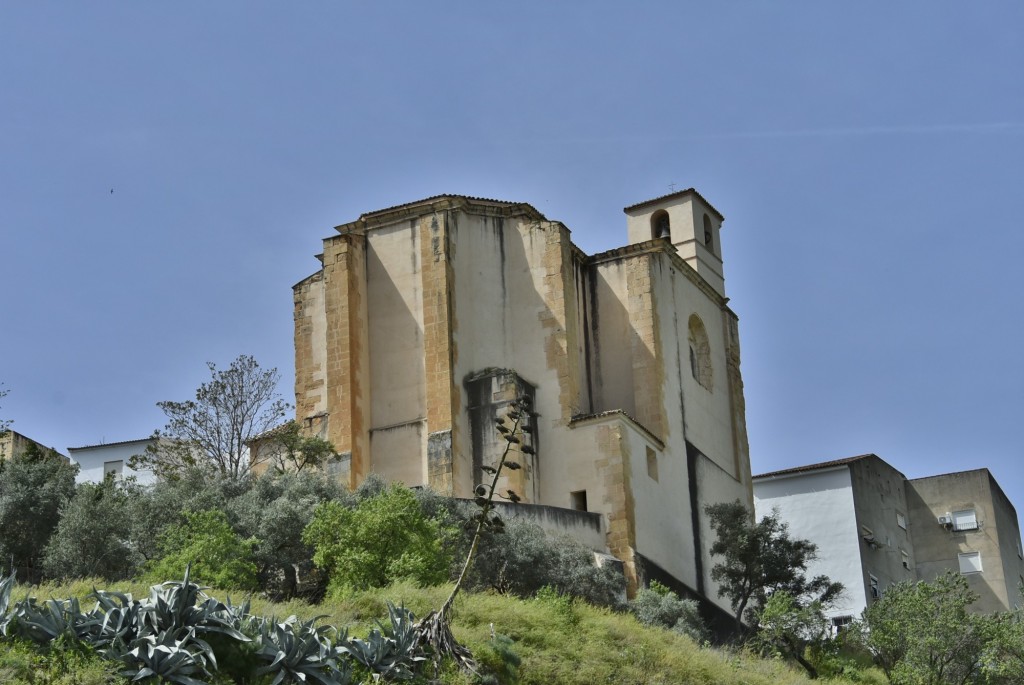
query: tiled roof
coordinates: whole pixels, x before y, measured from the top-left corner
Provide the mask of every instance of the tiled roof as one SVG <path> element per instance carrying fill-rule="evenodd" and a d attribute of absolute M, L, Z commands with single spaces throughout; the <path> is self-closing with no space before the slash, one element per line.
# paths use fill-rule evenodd
<path fill-rule="evenodd" d="M 78 447 L 71 447 L 67 448 L 69 451 L 74 450 L 80 450 L 124 445 L 143 442 L 148 442 L 153 438 L 149 437 L 139 439 L 114 442 L 110 442 Z"/>
<path fill-rule="evenodd" d="M 362 219 L 378 215 L 413 206 L 450 198 L 455 199 L 461 199 L 473 202 L 483 202 L 509 206 L 522 205 L 530 206 L 526 203 L 455 194 L 441 194 L 437 195 L 365 213 L 360 218 Z"/>
<path fill-rule="evenodd" d="M 752 476 L 755 479 L 813 471 L 846 465 L 871 457 L 877 456 L 869 453 L 852 457 L 789 468 Z"/>
<path fill-rule="evenodd" d="M 658 203 L 668 199 L 680 197 L 691 194 L 697 197 L 718 216 L 719 220 L 724 221 L 724 216 L 694 188 L 686 189 L 643 201 L 639 203 L 625 207 L 622 211 L 627 212 L 652 204 Z"/>

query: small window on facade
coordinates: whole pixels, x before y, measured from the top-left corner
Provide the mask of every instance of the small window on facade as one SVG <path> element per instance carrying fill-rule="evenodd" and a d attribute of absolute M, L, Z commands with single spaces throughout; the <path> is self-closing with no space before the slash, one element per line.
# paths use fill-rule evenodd
<path fill-rule="evenodd" d="M 103 470 L 104 478 L 112 477 L 113 478 L 120 478 L 123 471 L 123 460 L 112 461 L 104 462 Z"/>
<path fill-rule="evenodd" d="M 665 210 L 659 210 L 653 214 L 651 218 L 652 234 L 652 238 L 667 238 L 671 241 L 671 231 L 669 215 Z"/>
<path fill-rule="evenodd" d="M 570 493 L 571 505 L 571 509 L 579 511 L 588 511 L 587 504 L 587 495 L 585 490 L 572 492 Z"/>
<path fill-rule="evenodd" d="M 961 553 L 958 555 L 960 574 L 966 574 L 979 573 L 983 571 L 982 564 L 982 560 L 979 552 L 971 552 L 967 553 Z"/>
<path fill-rule="evenodd" d="M 897 512 L 896 517 L 897 524 L 900 528 L 905 530 L 907 529 L 906 518 L 904 514 Z"/>
<path fill-rule="evenodd" d="M 872 599 L 879 599 L 881 595 L 880 594 L 879 583 L 878 579 L 874 576 L 869 574 L 869 592 Z"/>
<path fill-rule="evenodd" d="M 910 559 L 908 553 L 905 551 L 901 550 L 902 565 L 905 570 L 910 570 Z"/>
<path fill-rule="evenodd" d="M 976 530 L 978 527 L 975 509 L 956 511 L 952 513 L 953 529 L 957 531 Z"/>
<path fill-rule="evenodd" d="M 655 450 L 649 446 L 646 448 L 647 468 L 649 477 L 658 482 L 658 469 L 657 454 Z"/>
<path fill-rule="evenodd" d="M 832 617 L 830 621 L 832 628 L 833 634 L 838 634 L 849 627 L 853 621 L 853 617 L 848 615 L 846 616 L 840 616 Z"/>
<path fill-rule="evenodd" d="M 704 239 L 705 246 L 709 249 L 713 250 L 713 238 L 712 223 L 710 217 L 705 213 L 703 217 Z"/>
<path fill-rule="evenodd" d="M 1024 559 L 1024 550 L 1022 550 L 1022 544 L 1020 539 L 1018 538 L 1016 542 L 1017 552 L 1018 557 L 1022 559 Z"/>

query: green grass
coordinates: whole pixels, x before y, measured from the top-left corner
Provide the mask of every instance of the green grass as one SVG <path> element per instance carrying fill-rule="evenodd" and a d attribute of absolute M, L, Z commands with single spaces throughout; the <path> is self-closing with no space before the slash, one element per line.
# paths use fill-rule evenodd
<path fill-rule="evenodd" d="M 667 630 L 643 627 L 633 617 L 556 597 L 522 600 L 487 593 L 461 595 L 455 605 L 453 632 L 482 662 L 497 671 L 505 662 L 500 655 L 510 645 L 492 642 L 491 632 L 511 638 L 510 650 L 521 660 L 514 682 L 523 685 L 595 685 L 605 683 L 716 685 L 805 685 L 812 682 L 801 671 L 779 661 L 761 659 L 741 652 L 700 646 L 683 636 Z M 323 622 L 349 628 L 352 635 L 364 635 L 374 624 L 374 619 L 386 617 L 386 601 L 403 604 L 420 617 L 442 604 L 451 586 L 419 588 L 405 584 L 360 593 L 314 606 L 302 602 L 274 603 L 253 597 L 252 613 L 285 617 L 294 614 L 301 618 L 324 616 Z M 65 585 L 43 585 L 30 591 L 38 598 L 76 596 L 84 598 L 94 586 L 130 592 L 139 597 L 148 594 L 148 585 L 140 583 L 105 584 L 98 581 L 80 581 Z M 840 679 L 828 681 L 837 684 L 856 682 L 883 685 L 887 680 L 876 670 L 861 671 L 856 680 Z M 450 685 L 469 685 L 474 681 L 465 675 L 447 671 L 442 680 Z M 228 593 L 208 591 L 212 595 L 224 600 Z M 27 588 L 17 588 L 14 596 L 25 596 Z M 233 592 L 233 602 L 244 597 Z M 513 682 L 507 675 L 500 682 Z"/>

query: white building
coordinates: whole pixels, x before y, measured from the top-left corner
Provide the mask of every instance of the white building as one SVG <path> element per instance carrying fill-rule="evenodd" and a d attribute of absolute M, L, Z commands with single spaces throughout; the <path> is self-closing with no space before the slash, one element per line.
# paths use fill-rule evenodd
<path fill-rule="evenodd" d="M 143 439 L 68 448 L 72 463 L 79 465 L 79 472 L 75 482 L 101 482 L 108 474 L 118 478 L 134 477 L 138 483 L 146 485 L 156 483 L 156 477 L 151 470 L 134 470 L 128 465 L 133 456 L 144 454 L 148 446 L 154 443 L 153 437 Z"/>

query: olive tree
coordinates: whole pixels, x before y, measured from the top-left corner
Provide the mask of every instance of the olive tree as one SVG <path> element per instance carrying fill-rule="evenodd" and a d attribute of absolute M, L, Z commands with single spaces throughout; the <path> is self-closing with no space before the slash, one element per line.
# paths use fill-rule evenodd
<path fill-rule="evenodd" d="M 249 443 L 255 437 L 270 430 L 283 420 L 290 407 L 280 397 L 277 391 L 280 375 L 276 369 L 263 369 L 253 357 L 242 355 L 232 362 L 228 369 L 219 371 L 212 362 L 207 364 L 212 377 L 197 389 L 194 400 L 158 402 L 158 406 L 168 418 L 166 426 L 153 434 L 155 441 L 144 454 L 132 459 L 132 468 L 149 468 L 162 477 L 177 477 L 182 471 L 196 467 L 204 468 L 234 479 L 245 477 L 255 464 L 250 459 Z"/>
<path fill-rule="evenodd" d="M 816 558 L 817 546 L 809 541 L 790 537 L 788 525 L 780 520 L 776 511 L 755 522 L 749 510 L 739 501 L 709 505 L 705 509 L 717 538 L 710 548 L 711 555 L 722 559 L 712 567 L 711 578 L 720 584 L 718 594 L 730 599 L 738 632 L 744 632 L 743 620 L 746 615 L 754 623 L 760 609 L 772 593 L 783 591 L 802 605 L 816 600 L 826 606 L 842 592 L 843 586 L 823 575 L 808 579 L 805 574 L 808 564 Z"/>

